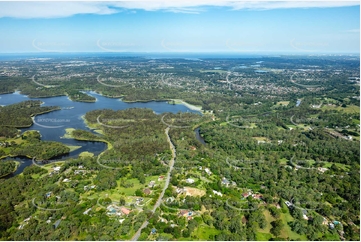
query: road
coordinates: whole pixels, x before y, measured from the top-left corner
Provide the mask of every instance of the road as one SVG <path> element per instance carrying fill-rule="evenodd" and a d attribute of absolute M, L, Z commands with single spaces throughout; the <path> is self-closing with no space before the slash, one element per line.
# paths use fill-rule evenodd
<path fill-rule="evenodd" d="M 40 83 L 36 81 L 35 80 L 35 75 L 33 75 L 32 78 L 31 78 L 34 83 L 40 86 L 46 87 L 47 88 L 54 87 L 58 87 L 58 85 L 45 85 Z"/>
<path fill-rule="evenodd" d="M 173 169 L 176 156 L 176 151 L 174 146 L 171 141 L 168 132 L 169 132 L 169 128 L 168 126 L 165 130 L 165 133 L 167 137 L 167 140 L 170 145 L 170 146 L 172 153 L 172 158 L 169 164 L 169 170 L 167 174 L 167 177 L 165 181 L 165 185 L 159 197 L 152 210 L 151 210 L 153 214 L 160 205 L 161 205 L 163 197 L 165 193 L 166 188 L 167 189 L 170 182 L 171 177 L 171 173 Z M 131 240 L 132 241 L 137 241 L 141 233 L 142 229 L 146 227 L 149 223 L 149 222 L 147 219 L 141 226 L 138 230 L 134 235 Z"/>

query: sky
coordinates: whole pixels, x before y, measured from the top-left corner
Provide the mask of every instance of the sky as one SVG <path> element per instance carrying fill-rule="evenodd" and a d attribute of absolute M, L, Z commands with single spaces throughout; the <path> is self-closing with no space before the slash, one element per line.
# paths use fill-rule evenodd
<path fill-rule="evenodd" d="M 0 53 L 10 53 L 33 52 L 41 53 L 54 52 L 166 52 L 172 53 L 176 52 L 268 53 L 360 53 L 360 9 L 359 2 L 330 1 L 305 1 L 301 2 L 291 1 L 286 2 L 272 1 L 251 2 L 237 1 L 193 1 L 191 2 L 177 1 L 157 2 L 153 1 L 97 2 L 0 2 Z"/>

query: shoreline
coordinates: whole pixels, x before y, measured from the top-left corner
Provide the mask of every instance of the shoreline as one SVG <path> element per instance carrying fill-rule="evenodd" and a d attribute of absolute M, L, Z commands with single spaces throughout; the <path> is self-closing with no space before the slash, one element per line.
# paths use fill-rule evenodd
<path fill-rule="evenodd" d="M 181 99 L 171 99 L 167 102 L 169 103 L 169 101 L 174 101 L 176 105 L 177 104 L 181 104 L 192 110 L 197 111 L 204 113 L 204 110 L 202 110 L 202 106 L 198 106 L 191 104 L 188 103 Z"/>

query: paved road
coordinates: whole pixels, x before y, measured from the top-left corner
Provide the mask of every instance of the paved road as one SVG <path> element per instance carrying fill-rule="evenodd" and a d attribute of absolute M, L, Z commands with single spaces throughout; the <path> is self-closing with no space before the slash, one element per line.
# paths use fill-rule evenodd
<path fill-rule="evenodd" d="M 167 140 L 170 145 L 170 146 L 172 153 L 172 158 L 169 164 L 169 170 L 167 174 L 167 179 L 166 177 L 165 185 L 159 197 L 152 210 L 151 210 L 153 214 L 160 205 L 161 205 L 164 194 L 166 189 L 167 189 L 170 182 L 171 177 L 171 173 L 173 169 L 176 156 L 176 151 L 174 146 L 171 141 L 168 132 L 169 132 L 169 128 L 168 126 L 165 130 L 165 133 L 167 137 Z M 138 230 L 134 235 L 131 240 L 132 241 L 137 241 L 141 233 L 142 229 L 146 227 L 149 223 L 147 219 L 141 226 Z"/>

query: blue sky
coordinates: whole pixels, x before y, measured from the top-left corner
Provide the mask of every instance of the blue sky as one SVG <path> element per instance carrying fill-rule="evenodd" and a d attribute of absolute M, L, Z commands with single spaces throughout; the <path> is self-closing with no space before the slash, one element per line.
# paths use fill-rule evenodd
<path fill-rule="evenodd" d="M 170 2 L 54 2 L 47 3 L 35 2 L 0 2 L 0 52 L 4 53 L 23 52 L 183 52 L 220 52 L 243 53 L 360 53 L 360 7 L 358 2 L 226 2 L 216 1 L 186 3 L 172 1 Z"/>

